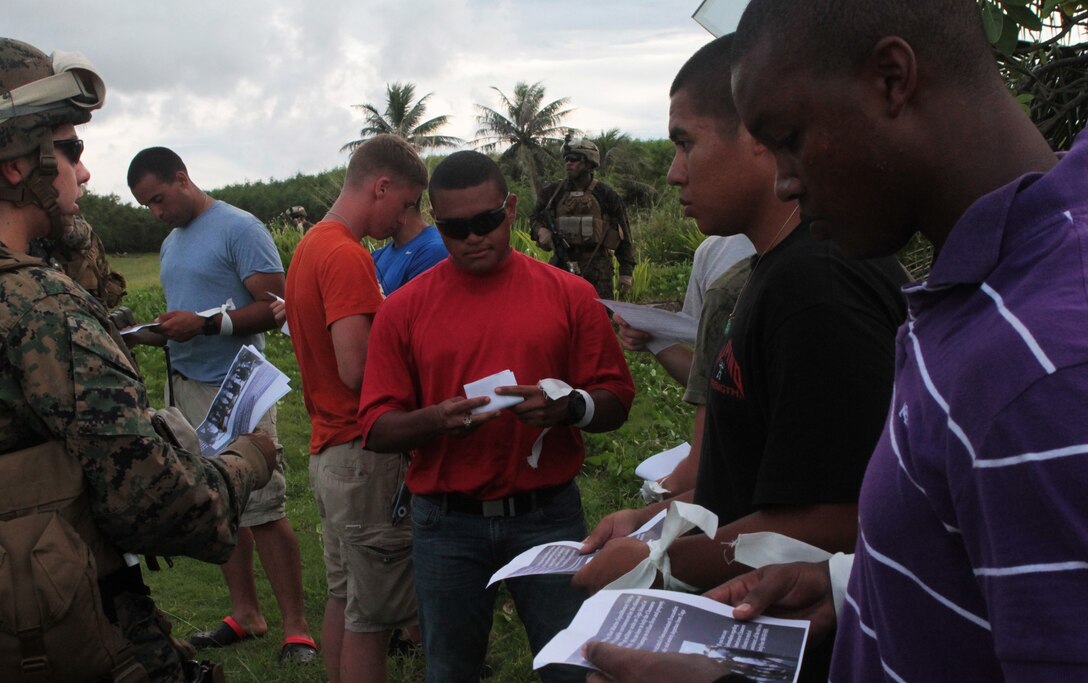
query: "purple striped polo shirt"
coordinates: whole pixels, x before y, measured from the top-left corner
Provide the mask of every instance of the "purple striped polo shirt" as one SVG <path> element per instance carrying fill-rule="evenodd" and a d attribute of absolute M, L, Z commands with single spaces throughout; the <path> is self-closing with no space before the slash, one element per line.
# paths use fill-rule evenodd
<path fill-rule="evenodd" d="M 1088 681 L 1088 134 L 1084 134 L 1049 173 L 1028 175 L 977 200 L 958 221 L 926 281 L 906 288 L 910 315 L 898 335 L 893 403 L 862 488 L 857 553 L 836 645 L 831 681 Z"/>

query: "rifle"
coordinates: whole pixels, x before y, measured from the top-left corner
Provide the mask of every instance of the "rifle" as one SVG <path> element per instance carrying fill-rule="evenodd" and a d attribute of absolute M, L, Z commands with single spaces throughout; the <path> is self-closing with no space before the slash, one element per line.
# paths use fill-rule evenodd
<path fill-rule="evenodd" d="M 576 261 L 570 260 L 571 246 L 568 240 L 557 228 L 552 211 L 552 205 L 562 190 L 564 184 L 561 180 L 551 197 L 544 208 L 543 214 L 547 229 L 551 230 L 555 259 L 554 265 L 576 275 L 580 275 L 579 267 Z"/>

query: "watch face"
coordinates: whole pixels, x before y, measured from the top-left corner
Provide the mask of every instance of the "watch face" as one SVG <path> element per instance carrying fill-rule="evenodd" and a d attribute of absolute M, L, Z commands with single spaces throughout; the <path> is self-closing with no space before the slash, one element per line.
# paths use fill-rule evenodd
<path fill-rule="evenodd" d="M 572 424 L 581 421 L 585 414 L 586 410 L 585 398 L 580 392 L 572 391 L 568 396 L 568 419 Z"/>

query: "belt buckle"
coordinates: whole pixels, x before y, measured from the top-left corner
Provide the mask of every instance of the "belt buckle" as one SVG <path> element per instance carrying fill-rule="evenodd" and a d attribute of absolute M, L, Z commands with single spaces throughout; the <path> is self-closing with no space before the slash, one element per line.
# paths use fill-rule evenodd
<path fill-rule="evenodd" d="M 506 516 L 506 499 L 504 499 L 481 501 L 482 511 L 482 516 L 487 517 Z"/>

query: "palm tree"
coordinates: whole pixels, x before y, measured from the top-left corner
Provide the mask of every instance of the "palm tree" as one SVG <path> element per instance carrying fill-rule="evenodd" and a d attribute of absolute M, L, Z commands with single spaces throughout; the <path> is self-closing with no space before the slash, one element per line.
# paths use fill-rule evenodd
<path fill-rule="evenodd" d="M 344 145 L 340 151 L 353 151 L 370 137 L 385 133 L 394 134 L 406 139 L 419 149 L 460 146 L 465 142 L 459 138 L 434 134 L 437 130 L 448 124 L 448 116 L 444 115 L 423 121 L 427 101 L 433 93 L 429 93 L 415 102 L 415 84 L 395 82 L 386 86 L 387 94 L 387 101 L 384 113 L 380 113 L 374 105 L 368 103 L 351 105 L 366 112 L 366 124 L 360 131 L 360 138 Z"/>
<path fill-rule="evenodd" d="M 501 107 L 497 110 L 477 104 L 479 129 L 476 133 L 475 144 L 485 151 L 492 151 L 503 145 L 509 145 L 500 157 L 510 163 L 527 178 L 534 195 L 539 193 L 539 174 L 547 158 L 553 154 L 547 147 L 557 147 L 563 140 L 564 134 L 578 132 L 561 126 L 561 120 L 572 111 L 565 108 L 570 98 L 562 98 L 543 105 L 544 86 L 539 82 L 530 85 L 519 81 L 514 88 L 512 100 L 496 87 L 491 87 L 499 95 Z"/>

